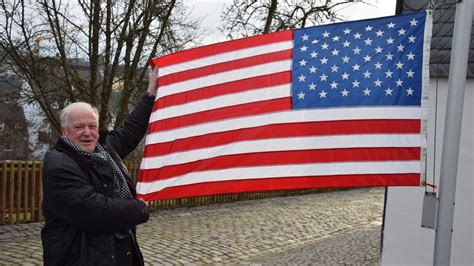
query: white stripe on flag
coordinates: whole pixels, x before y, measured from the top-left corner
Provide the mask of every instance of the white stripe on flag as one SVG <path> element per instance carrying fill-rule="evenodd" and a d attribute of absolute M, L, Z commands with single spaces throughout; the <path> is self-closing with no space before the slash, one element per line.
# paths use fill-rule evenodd
<path fill-rule="evenodd" d="M 150 118 L 150 122 L 153 122 L 165 119 L 211 110 L 231 106 L 274 99 L 286 97 L 290 97 L 290 89 L 291 85 L 289 82 L 288 84 L 246 91 L 214 97 L 202 100 L 195 101 L 180 105 L 176 105 L 160 109 L 152 114 Z"/>
<path fill-rule="evenodd" d="M 171 187 L 209 182 L 236 180 L 261 179 L 266 178 L 289 177 L 314 176 L 343 175 L 397 174 L 420 173 L 420 160 L 414 161 L 400 161 L 378 162 L 361 162 L 339 163 L 328 163 L 314 164 L 316 163 L 290 165 L 249 167 L 235 168 L 219 170 L 214 170 L 187 174 L 177 177 L 149 182 L 137 182 L 137 193 L 142 194 L 146 194 L 159 191 L 167 187 Z"/>
<path fill-rule="evenodd" d="M 163 143 L 186 138 L 214 133 L 261 126 L 269 125 L 291 123 L 333 121 L 356 120 L 391 119 L 420 119 L 420 107 L 366 107 L 364 108 L 345 108 L 317 109 L 307 110 L 309 109 L 292 110 L 267 114 L 243 117 L 221 121 L 205 123 L 191 126 L 158 132 L 148 133 L 146 140 L 146 145 L 158 143 Z"/>
<path fill-rule="evenodd" d="M 239 69 L 217 73 L 210 75 L 174 83 L 168 85 L 160 86 L 157 92 L 156 100 L 163 97 L 196 89 L 199 87 L 205 87 L 243 79 L 271 74 L 279 72 L 288 71 L 291 69 L 291 59 L 286 60 L 277 61 Z"/>
<path fill-rule="evenodd" d="M 177 64 L 160 68 L 159 71 L 159 75 L 160 77 L 175 73 L 206 66 L 221 63 L 250 57 L 264 54 L 293 49 L 293 41 L 283 41 L 269 44 L 252 47 L 214 55 L 206 57 L 202 57 L 198 59 L 192 60 Z"/>
<path fill-rule="evenodd" d="M 297 137 L 245 141 L 218 146 L 210 148 L 206 148 L 174 153 L 161 156 L 143 158 L 141 166 L 142 170 L 158 168 L 165 166 L 182 164 L 221 156 L 262 152 L 268 152 L 325 149 L 350 148 L 391 147 L 420 147 L 419 134 L 370 134 L 366 135 L 347 135 L 325 136 Z"/>

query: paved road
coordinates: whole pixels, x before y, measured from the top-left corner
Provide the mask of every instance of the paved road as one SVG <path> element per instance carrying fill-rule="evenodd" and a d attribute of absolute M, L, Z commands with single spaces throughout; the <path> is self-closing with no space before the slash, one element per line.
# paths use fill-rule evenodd
<path fill-rule="evenodd" d="M 344 191 L 237 202 L 233 203 L 171 210 L 161 210 L 153 212 L 149 222 L 138 227 L 138 238 L 147 264 L 211 264 L 215 263 L 228 264 L 272 265 L 279 264 L 352 264 L 377 265 L 380 257 L 380 232 L 382 220 L 384 188 L 365 188 Z M 0 264 L 26 264 L 33 265 L 42 263 L 42 252 L 39 234 L 42 223 L 0 227 Z"/>

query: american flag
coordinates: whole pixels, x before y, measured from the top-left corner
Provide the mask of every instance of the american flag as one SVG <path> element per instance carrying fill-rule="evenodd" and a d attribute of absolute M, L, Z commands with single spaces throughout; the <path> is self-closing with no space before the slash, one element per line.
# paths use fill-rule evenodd
<path fill-rule="evenodd" d="M 257 191 L 334 187 L 419 185 L 423 172 L 422 157 L 425 134 L 422 130 L 423 112 L 425 108 L 431 22 L 427 11 L 410 14 L 285 31 L 229 41 L 187 50 L 154 59 L 152 65 L 159 66 L 158 92 L 149 126 L 137 189 L 139 197 L 150 200 Z"/>

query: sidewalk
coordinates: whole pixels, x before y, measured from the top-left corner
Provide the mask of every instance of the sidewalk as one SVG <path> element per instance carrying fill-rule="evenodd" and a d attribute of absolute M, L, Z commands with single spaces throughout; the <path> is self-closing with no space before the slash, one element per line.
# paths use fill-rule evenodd
<path fill-rule="evenodd" d="M 265 265 L 286 264 L 353 264 L 378 265 L 380 253 L 380 232 L 382 220 L 384 188 L 364 188 L 344 191 L 248 201 L 225 204 L 170 210 L 162 210 L 153 212 L 148 222 L 138 227 L 138 239 L 147 264 L 210 264 L 214 263 L 229 264 L 261 264 Z M 7 226 L 0 227 L 0 264 L 40 264 L 42 253 L 39 233 L 42 223 Z"/>

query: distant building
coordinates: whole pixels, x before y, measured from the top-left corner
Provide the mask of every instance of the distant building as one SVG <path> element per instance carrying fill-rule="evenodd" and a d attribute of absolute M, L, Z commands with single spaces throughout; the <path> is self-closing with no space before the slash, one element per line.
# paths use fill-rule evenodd
<path fill-rule="evenodd" d="M 21 100 L 21 95 L 20 95 L 22 83 L 21 79 L 12 72 L 4 69 L 0 73 L 0 160 L 13 159 L 26 159 L 29 157 L 28 140 L 28 126 L 23 109 L 20 104 Z"/>

